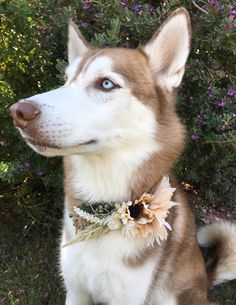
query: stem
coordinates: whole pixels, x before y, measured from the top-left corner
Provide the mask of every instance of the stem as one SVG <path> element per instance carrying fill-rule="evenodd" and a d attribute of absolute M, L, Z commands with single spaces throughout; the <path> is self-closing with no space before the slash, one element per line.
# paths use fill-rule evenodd
<path fill-rule="evenodd" d="M 218 141 L 214 140 L 216 141 L 207 141 L 203 143 L 205 144 L 222 144 L 229 143 L 227 144 L 232 143 L 236 141 L 233 139 L 231 140 Z"/>
<path fill-rule="evenodd" d="M 193 5 L 201 11 L 206 14 L 209 15 L 209 13 L 205 10 L 199 6 L 197 5 L 195 1 L 192 1 Z"/>

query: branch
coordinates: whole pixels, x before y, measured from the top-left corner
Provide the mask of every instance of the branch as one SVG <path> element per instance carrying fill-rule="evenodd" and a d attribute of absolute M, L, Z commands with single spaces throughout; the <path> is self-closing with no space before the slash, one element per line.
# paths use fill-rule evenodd
<path fill-rule="evenodd" d="M 209 13 L 205 10 L 199 6 L 197 5 L 195 1 L 192 1 L 193 5 L 201 11 L 206 14 L 209 15 Z"/>

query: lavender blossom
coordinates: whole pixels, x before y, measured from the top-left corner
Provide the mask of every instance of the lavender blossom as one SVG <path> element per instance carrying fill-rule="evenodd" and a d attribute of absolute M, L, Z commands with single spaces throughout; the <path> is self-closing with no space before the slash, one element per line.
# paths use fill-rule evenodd
<path fill-rule="evenodd" d="M 120 0 L 120 2 L 121 6 L 125 7 L 127 4 L 129 0 Z"/>
<path fill-rule="evenodd" d="M 151 4 L 149 4 L 148 9 L 149 14 L 150 13 L 154 13 L 156 10 L 155 6 Z"/>
<path fill-rule="evenodd" d="M 209 97 L 213 97 L 214 93 L 213 95 L 213 92 L 211 88 L 208 88 L 207 93 L 207 94 Z"/>
<path fill-rule="evenodd" d="M 42 171 L 37 171 L 36 175 L 40 177 L 44 175 L 44 172 Z"/>
<path fill-rule="evenodd" d="M 135 5 L 131 8 L 139 15 L 141 13 L 142 9 L 142 5 L 137 5 L 139 4 Z"/>
<path fill-rule="evenodd" d="M 231 97 L 234 96 L 235 92 L 236 91 L 232 88 L 228 88 L 227 95 L 227 96 Z"/>
<path fill-rule="evenodd" d="M 234 19 L 232 20 L 236 19 L 236 8 L 233 8 L 230 13 L 230 19 Z"/>
<path fill-rule="evenodd" d="M 194 132 L 191 136 L 191 139 L 194 141 L 198 141 L 199 140 L 199 136 L 195 133 Z"/>
<path fill-rule="evenodd" d="M 88 2 L 85 2 L 82 7 L 84 9 L 82 10 L 88 11 L 92 6 L 92 4 Z"/>
<path fill-rule="evenodd" d="M 86 29 L 89 27 L 88 23 L 86 22 L 81 22 L 80 24 L 81 28 Z"/>
<path fill-rule="evenodd" d="M 201 111 L 198 116 L 198 127 L 201 128 L 202 128 L 206 125 L 205 120 L 205 113 L 202 111 Z"/>

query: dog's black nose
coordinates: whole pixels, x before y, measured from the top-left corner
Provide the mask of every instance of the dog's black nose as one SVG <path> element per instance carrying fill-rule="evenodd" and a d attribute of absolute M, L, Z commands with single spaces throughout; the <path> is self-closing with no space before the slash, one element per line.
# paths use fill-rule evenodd
<path fill-rule="evenodd" d="M 21 128 L 26 128 L 29 124 L 34 122 L 38 118 L 40 114 L 40 110 L 38 106 L 33 102 L 29 100 L 21 100 L 11 106 L 10 108 L 10 112 L 13 118 L 15 125 Z"/>

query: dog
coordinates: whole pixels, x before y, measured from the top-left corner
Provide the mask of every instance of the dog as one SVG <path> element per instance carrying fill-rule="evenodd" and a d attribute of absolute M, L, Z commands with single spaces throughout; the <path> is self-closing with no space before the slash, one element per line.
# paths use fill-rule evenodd
<path fill-rule="evenodd" d="M 207 287 L 236 278 L 236 225 L 232 223 L 217 223 L 202 228 L 198 234 L 198 243 L 195 221 L 191 209 L 172 172 L 174 164 L 182 152 L 185 139 L 185 129 L 176 113 L 175 106 L 176 92 L 181 83 L 190 49 L 191 28 L 189 15 L 184 8 L 179 8 L 168 17 L 148 43 L 135 49 L 109 48 L 100 49 L 92 48 L 72 21 L 69 23 L 68 46 L 68 56 L 69 64 L 65 71 L 66 77 L 65 85 L 57 89 L 21 100 L 10 107 L 10 111 L 16 126 L 29 146 L 38 153 L 45 156 L 63 156 L 64 161 L 65 197 L 64 222 L 61 240 L 60 259 L 61 271 L 67 292 L 65 305 L 90 305 L 94 303 L 110 305 L 210 305 L 207 296 Z M 109 230 L 100 236 L 76 242 L 76 236 L 82 232 L 86 221 L 75 228 L 74 207 L 92 207 L 96 203 L 117 204 L 135 202 L 145 193 L 154 194 L 164 176 L 168 176 L 171 189 L 176 188 L 172 200 L 177 203 L 170 210 L 168 216 L 162 224 L 168 227 L 160 241 L 155 240 L 148 244 L 145 237 L 124 235 L 120 229 Z M 206 266 L 199 248 L 199 242 L 203 247 L 215 248 L 214 255 Z M 129 214 L 129 220 L 134 221 L 135 217 Z"/>

